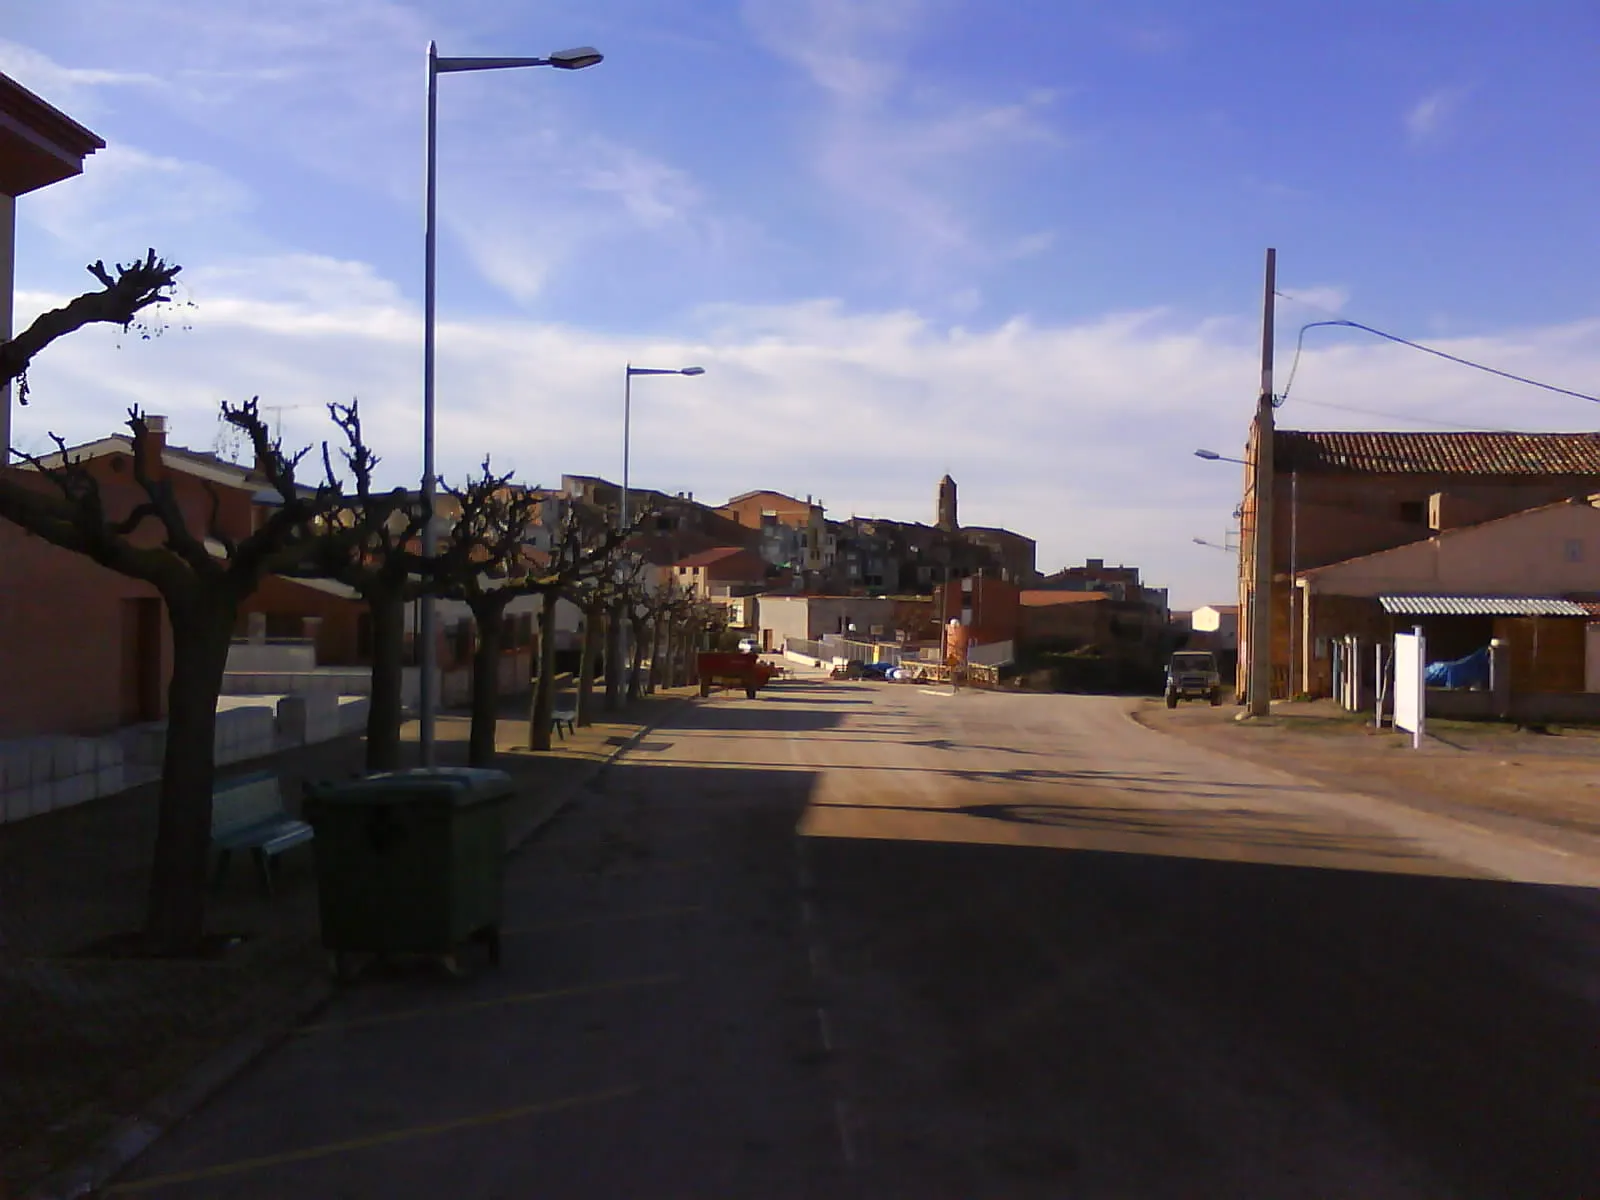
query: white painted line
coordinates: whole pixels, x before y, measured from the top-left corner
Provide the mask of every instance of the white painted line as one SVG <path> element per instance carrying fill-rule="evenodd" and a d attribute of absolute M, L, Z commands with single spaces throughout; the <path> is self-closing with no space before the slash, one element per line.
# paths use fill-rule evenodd
<path fill-rule="evenodd" d="M 856 1166 L 856 1157 L 852 1138 L 850 1133 L 848 1116 L 844 1100 L 836 1099 L 834 1103 L 836 1123 L 840 1138 L 842 1154 L 846 1164 L 852 1168 Z"/>
<path fill-rule="evenodd" d="M 950 698 L 957 693 L 951 692 L 935 691 L 928 689 L 918 689 L 920 694 L 946 698 Z"/>

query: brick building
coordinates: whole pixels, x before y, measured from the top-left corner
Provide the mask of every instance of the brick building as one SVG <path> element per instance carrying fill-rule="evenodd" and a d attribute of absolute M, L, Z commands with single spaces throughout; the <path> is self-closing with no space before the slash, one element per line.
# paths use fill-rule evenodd
<path fill-rule="evenodd" d="M 1502 517 L 1570 498 L 1600 492 L 1600 434 L 1479 432 L 1435 433 L 1297 431 L 1279 429 L 1274 436 L 1272 563 L 1273 695 L 1304 691 L 1306 660 L 1300 649 L 1300 601 L 1291 601 L 1291 574 L 1429 539 L 1435 532 Z M 1240 589 L 1240 688 L 1248 678 L 1250 613 L 1255 568 L 1252 541 L 1256 507 L 1251 481 L 1256 457 L 1257 427 L 1253 421 L 1245 455 L 1245 488 L 1241 506 Z"/>
<path fill-rule="evenodd" d="M 11 680 L 27 680 L 27 687 L 0 688 L 0 738 L 50 734 L 98 734 L 124 725 L 163 718 L 172 661 L 172 641 L 164 602 L 152 586 L 97 565 L 87 557 L 50 544 L 0 520 L 0 562 L 7 585 L 0 587 L 0 657 Z M 255 519 L 252 496 L 262 484 L 249 470 L 206 454 L 166 445 L 166 419 L 148 416 L 149 437 L 140 449 L 151 477 L 167 479 L 190 530 L 214 528 L 238 539 L 248 535 Z M 118 435 L 69 450 L 97 482 L 108 519 L 121 520 L 146 498 L 133 477 L 134 439 Z M 6 467 L 9 477 L 42 490 L 51 486 L 32 468 Z M 145 521 L 134 536 L 135 544 L 158 544 L 163 538 L 155 521 Z"/>

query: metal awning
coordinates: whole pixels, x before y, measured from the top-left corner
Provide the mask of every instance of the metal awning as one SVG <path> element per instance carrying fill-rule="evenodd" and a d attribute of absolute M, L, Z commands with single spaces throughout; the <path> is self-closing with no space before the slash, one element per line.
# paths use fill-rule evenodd
<path fill-rule="evenodd" d="M 1385 595 L 1378 597 L 1385 613 L 1407 616 L 1584 617 L 1589 613 L 1583 604 L 1563 599 L 1541 597 L 1442 596 Z"/>

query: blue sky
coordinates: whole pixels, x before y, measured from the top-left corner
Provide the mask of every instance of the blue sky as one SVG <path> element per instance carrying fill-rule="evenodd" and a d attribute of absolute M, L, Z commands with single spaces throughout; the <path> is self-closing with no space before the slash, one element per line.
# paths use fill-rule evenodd
<path fill-rule="evenodd" d="M 101 330 L 53 349 L 33 374 L 35 404 L 17 415 L 18 445 L 100 436 L 131 402 L 171 416 L 175 441 L 210 446 L 217 400 L 260 393 L 293 443 L 325 436 L 319 404 L 360 395 L 388 470 L 408 477 L 419 465 L 423 47 L 434 37 L 445 55 L 534 54 L 590 42 L 608 55 L 598 68 L 453 75 L 440 80 L 440 467 L 458 476 L 488 451 L 535 483 L 570 472 L 620 474 L 622 364 L 706 366 L 703 378 L 642 380 L 635 389 L 634 481 L 715 501 L 756 486 L 820 495 L 835 518 L 860 513 L 931 521 L 936 479 L 947 470 L 960 482 L 963 518 L 1035 536 L 1045 570 L 1092 556 L 1137 563 L 1181 605 L 1229 600 L 1233 564 L 1191 538 L 1223 541 L 1240 488 L 1236 468 L 1192 458 L 1197 445 L 1236 454 L 1254 401 L 1263 248 L 1279 250 L 1281 384 L 1299 325 L 1334 312 L 1579 391 L 1600 393 L 1599 167 L 1581 133 L 1600 124 L 1592 67 L 1600 14 L 1590 3 L 1131 4 L 957 0 L 577 0 L 554 2 L 56 0 L 7 15 L 0 67 L 107 139 L 82 176 L 19 202 L 18 320 L 83 286 L 82 263 L 154 247 L 185 265 L 186 326 L 148 343 Z M 1314 331 L 1281 422 L 1296 428 L 1593 428 L 1594 406 L 1500 381 L 1350 332 Z"/>

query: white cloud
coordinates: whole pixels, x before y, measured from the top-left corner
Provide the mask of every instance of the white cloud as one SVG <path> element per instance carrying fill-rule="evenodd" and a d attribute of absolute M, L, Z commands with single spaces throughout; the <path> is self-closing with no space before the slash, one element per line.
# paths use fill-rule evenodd
<path fill-rule="evenodd" d="M 0 70 L 55 107 L 84 120 L 90 120 L 105 111 L 105 104 L 99 93 L 106 87 L 133 87 L 157 89 L 165 86 L 160 78 L 150 73 L 81 67 L 68 67 L 33 49 L 4 39 L 0 39 Z"/>
<path fill-rule="evenodd" d="M 1467 90 L 1459 87 L 1449 87 L 1435 90 L 1421 98 L 1405 114 L 1404 123 L 1412 144 L 1420 144 L 1432 141 L 1443 135 L 1449 122 L 1466 98 Z"/>
<path fill-rule="evenodd" d="M 898 80 L 902 69 L 890 47 L 903 49 L 918 24 L 927 17 L 931 5 L 924 0 L 745 0 L 743 10 L 746 24 L 766 47 L 804 69 L 817 86 L 845 104 L 868 104 L 884 96 Z"/>
<path fill-rule="evenodd" d="M 781 305 L 708 307 L 687 316 L 685 337 L 652 342 L 525 320 L 442 321 L 439 327 L 439 463 L 459 477 L 492 449 L 496 463 L 545 483 L 565 472 L 620 473 L 622 363 L 704 364 L 703 378 L 644 380 L 634 389 L 633 474 L 637 483 L 714 501 L 757 486 L 822 496 L 836 518 L 855 513 L 930 520 L 935 479 L 947 468 L 959 482 L 966 522 L 1007 526 L 1036 538 L 1045 569 L 1092 556 L 1141 564 L 1154 585 L 1171 584 L 1180 606 L 1229 598 L 1234 564 L 1190 539 L 1218 540 L 1240 495 L 1237 470 L 1191 457 L 1198 446 L 1235 454 L 1244 441 L 1257 378 L 1254 314 L 1184 322 L 1159 309 L 1053 326 L 1021 317 L 982 327 L 950 326 L 916 310 L 857 312 L 836 299 Z M 147 343 L 105 328 L 75 335 L 41 355 L 31 378 L 35 402 L 15 415 L 18 445 L 37 451 L 52 428 L 76 442 L 104 435 L 132 402 L 172 417 L 174 441 L 207 448 L 216 432 L 216 402 L 261 394 L 263 405 L 281 405 L 286 441 L 304 443 L 328 435 L 320 405 L 359 396 L 389 479 L 411 479 L 420 467 L 420 318 L 391 282 L 361 263 L 297 256 L 237 262 L 195 273 L 193 327 Z M 1280 423 L 1299 428 L 1428 428 L 1427 419 L 1490 427 L 1574 428 L 1592 421 L 1590 405 L 1532 390 L 1373 339 L 1331 331 L 1309 345 Z M 1576 385 L 1600 375 L 1600 319 L 1442 342 L 1440 348 L 1523 374 Z M 729 455 L 730 444 L 746 445 L 754 421 L 780 451 Z M 19 295 L 19 319 L 53 302 L 51 296 Z M 1395 414 L 1387 418 L 1315 406 L 1319 401 Z"/>
<path fill-rule="evenodd" d="M 941 276 L 950 265 L 966 272 L 992 256 L 992 237 L 975 217 L 977 180 L 1017 148 L 1058 149 L 1065 141 L 1045 117 L 1057 98 L 1054 90 L 1034 87 L 1012 103 L 981 102 L 950 95 L 936 75 L 924 81 L 913 71 L 918 31 L 928 29 L 939 6 L 926 0 L 745 0 L 745 19 L 756 39 L 772 53 L 798 67 L 821 92 L 825 107 L 812 155 L 817 174 L 854 217 L 872 213 L 882 242 L 900 247 L 908 269 L 932 290 L 949 290 Z"/>
<path fill-rule="evenodd" d="M 237 242 L 245 233 L 242 221 L 253 205 L 253 196 L 245 186 L 224 172 L 207 165 L 148 153 L 128 144 L 113 144 L 90 159 L 82 175 L 23 198 L 18 210 L 24 219 L 51 233 L 71 252 L 99 255 L 156 246 L 170 259 L 185 262 L 198 240 Z"/>

